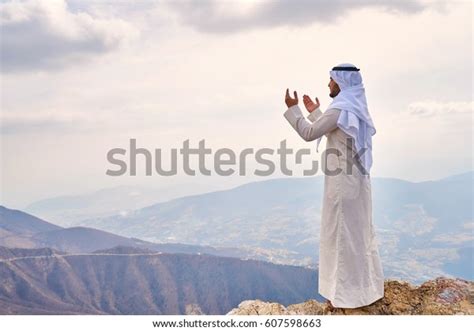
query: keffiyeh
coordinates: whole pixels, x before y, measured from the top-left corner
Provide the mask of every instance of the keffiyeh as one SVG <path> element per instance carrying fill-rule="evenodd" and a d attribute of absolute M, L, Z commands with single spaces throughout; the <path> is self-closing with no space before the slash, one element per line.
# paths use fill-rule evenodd
<path fill-rule="evenodd" d="M 361 163 L 368 174 L 372 165 L 372 137 L 376 132 L 374 125 L 368 110 L 365 90 L 359 70 L 353 64 L 344 63 L 333 68 L 329 73 L 333 80 L 338 84 L 340 91 L 328 107 L 328 109 L 336 108 L 341 110 L 337 123 L 338 127 L 354 139 L 357 153 L 363 148 L 367 149 L 359 154 Z M 322 136 L 317 140 L 317 152 L 320 143 Z"/>

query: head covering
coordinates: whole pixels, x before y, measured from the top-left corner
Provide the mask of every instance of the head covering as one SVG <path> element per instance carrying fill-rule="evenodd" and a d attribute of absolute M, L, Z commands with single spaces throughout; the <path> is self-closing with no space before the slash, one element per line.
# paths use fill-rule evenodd
<path fill-rule="evenodd" d="M 337 124 L 339 128 L 354 139 L 357 153 L 364 147 L 366 151 L 361 152 L 360 159 L 362 165 L 368 174 L 372 165 L 372 137 L 376 132 L 374 125 L 368 110 L 364 87 L 359 69 L 352 64 L 344 63 L 332 68 L 329 73 L 333 80 L 338 84 L 340 91 L 328 107 L 328 109 L 335 108 L 341 110 Z M 322 136 L 317 140 L 317 152 L 320 143 Z"/>

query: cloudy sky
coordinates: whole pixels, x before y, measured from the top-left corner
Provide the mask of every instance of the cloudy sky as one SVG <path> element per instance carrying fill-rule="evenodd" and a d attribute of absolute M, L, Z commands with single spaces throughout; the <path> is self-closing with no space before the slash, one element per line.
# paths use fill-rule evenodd
<path fill-rule="evenodd" d="M 352 63 L 361 68 L 370 112 L 376 127 L 371 176 L 392 177 L 416 181 L 435 179 L 472 170 L 472 139 L 473 117 L 472 86 L 472 3 L 468 1 L 243 1 L 126 1 L 50 0 L 45 1 L 0 1 L 1 98 L 1 204 L 20 208 L 35 200 L 67 194 L 74 194 L 127 184 L 165 188 L 182 195 L 230 187 L 249 181 L 267 179 L 249 174 L 245 176 L 186 176 L 181 169 L 178 176 L 166 177 L 145 175 L 112 177 L 104 173 L 111 167 L 106 158 L 107 151 L 116 147 L 129 149 L 129 140 L 134 137 L 140 147 L 163 150 L 165 160 L 171 148 L 181 148 L 186 138 L 194 148 L 202 138 L 211 149 L 232 148 L 237 154 L 245 148 L 278 148 L 280 141 L 286 139 L 289 148 L 314 148 L 316 142 L 304 142 L 283 118 L 285 88 L 320 99 L 323 112 L 331 100 L 327 88 L 330 68 L 340 63 Z M 301 166 L 293 168 L 295 175 L 302 175 Z M 313 160 L 320 160 L 320 154 L 313 154 Z"/>

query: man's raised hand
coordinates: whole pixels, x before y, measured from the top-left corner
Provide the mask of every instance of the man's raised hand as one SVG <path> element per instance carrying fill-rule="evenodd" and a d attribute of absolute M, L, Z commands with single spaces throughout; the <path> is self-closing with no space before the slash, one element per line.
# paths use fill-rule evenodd
<path fill-rule="evenodd" d="M 289 107 L 299 104 L 298 103 L 298 98 L 297 93 L 298 92 L 294 91 L 294 98 L 291 98 L 289 94 L 289 90 L 287 87 L 285 98 L 285 102 L 289 109 Z"/>
<path fill-rule="evenodd" d="M 306 108 L 309 113 L 310 111 L 310 113 L 319 107 L 320 105 L 319 101 L 317 97 L 315 99 L 316 103 L 315 101 L 314 103 L 308 95 L 304 95 L 303 97 L 303 101 Z"/>

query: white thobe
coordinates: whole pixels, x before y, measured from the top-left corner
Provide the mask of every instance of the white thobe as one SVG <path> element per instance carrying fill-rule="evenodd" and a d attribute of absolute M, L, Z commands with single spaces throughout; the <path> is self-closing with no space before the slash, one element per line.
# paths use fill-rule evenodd
<path fill-rule="evenodd" d="M 285 111 L 284 116 L 292 126 L 305 141 L 312 141 L 324 135 L 327 137 L 326 149 L 337 149 L 340 153 L 328 154 L 325 169 L 324 190 L 320 231 L 319 254 L 319 293 L 331 302 L 334 307 L 347 308 L 355 308 L 368 305 L 384 296 L 384 276 L 378 249 L 378 244 L 372 220 L 372 207 L 370 174 L 364 174 L 355 164 L 358 160 L 351 156 L 356 154 L 353 140 L 347 141 L 348 135 L 337 126 L 338 117 L 340 113 L 340 109 L 329 109 L 323 114 L 319 108 L 310 113 L 308 118 L 311 122 L 306 121 L 298 105 L 294 105 Z M 329 175 L 327 172 L 341 169 L 338 175 Z M 352 165 L 352 173 L 348 172 L 347 164 Z"/>

